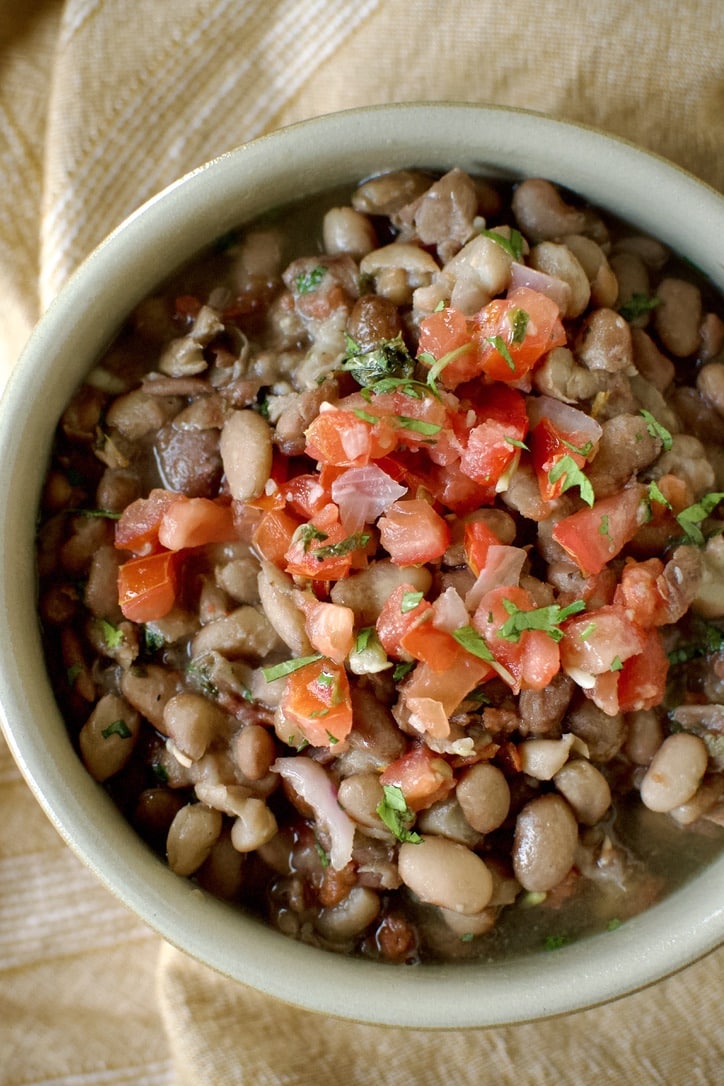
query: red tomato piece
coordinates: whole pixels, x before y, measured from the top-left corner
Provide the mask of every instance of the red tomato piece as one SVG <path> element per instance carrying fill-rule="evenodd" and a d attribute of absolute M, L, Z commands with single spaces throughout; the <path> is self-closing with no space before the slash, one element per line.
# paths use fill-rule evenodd
<path fill-rule="evenodd" d="M 423 498 L 394 502 L 377 522 L 381 543 L 395 565 L 406 566 L 423 564 L 441 558 L 450 543 L 450 531 L 447 523 Z"/>
<path fill-rule="evenodd" d="M 353 563 L 357 566 L 366 562 L 364 554 L 367 538 L 361 533 L 349 537 L 340 522 L 338 508 L 330 502 L 310 521 L 297 529 L 284 556 L 284 567 L 289 574 L 320 581 L 338 580 L 348 575 Z"/>
<path fill-rule="evenodd" d="M 614 602 L 625 608 L 641 628 L 648 628 L 676 621 L 682 616 L 683 610 L 674 610 L 673 601 L 670 596 L 666 600 L 661 590 L 666 584 L 662 576 L 664 565 L 660 559 L 652 558 L 643 562 L 627 561 L 621 573 L 621 578 L 614 596 Z"/>
<path fill-rule="evenodd" d="M 473 338 L 478 346 L 480 368 L 491 378 L 508 384 L 521 382 L 549 350 L 566 344 L 566 334 L 561 322 L 558 306 L 548 297 L 527 287 L 519 287 L 509 292 L 505 299 L 495 299 L 482 309 L 471 321 Z"/>
<path fill-rule="evenodd" d="M 355 615 L 351 608 L 329 602 L 321 602 L 313 596 L 300 592 L 295 592 L 295 600 L 304 614 L 306 633 L 313 648 L 334 662 L 340 664 L 345 660 L 354 647 L 354 629 Z"/>
<path fill-rule="evenodd" d="M 653 708 L 662 702 L 665 694 L 669 663 L 659 631 L 652 629 L 647 632 L 643 651 L 627 659 L 619 673 L 618 694 L 620 712 L 628 712 Z"/>
<path fill-rule="evenodd" d="M 291 544 L 292 539 L 300 524 L 299 519 L 282 510 L 271 510 L 262 514 L 260 521 L 253 530 L 251 541 L 253 546 L 261 557 L 282 569 L 285 569 L 285 556 Z"/>
<path fill-rule="evenodd" d="M 645 523 L 649 515 L 646 499 L 647 489 L 643 484 L 635 484 L 612 496 L 599 500 L 591 508 L 584 508 L 569 516 L 561 519 L 553 529 L 552 536 L 571 557 L 585 576 L 596 575 L 633 539 L 640 526 Z"/>
<path fill-rule="evenodd" d="M 587 456 L 578 451 L 586 446 L 586 435 L 562 433 L 549 418 L 543 417 L 532 430 L 530 440 L 532 462 L 538 481 L 541 495 L 545 501 L 551 501 L 560 496 L 566 483 L 564 474 L 554 482 L 550 482 L 550 474 L 558 462 L 567 455 L 582 469 L 587 461 Z"/>
<path fill-rule="evenodd" d="M 438 380 L 445 388 L 454 389 L 459 384 L 472 378 L 480 372 L 477 354 L 470 333 L 467 320 L 463 313 L 451 305 L 421 320 L 418 350 L 418 357 L 427 354 L 439 361 L 447 355 L 453 356 L 440 371 Z M 429 365 L 428 361 L 423 359 L 424 364 Z"/>
<path fill-rule="evenodd" d="M 481 634 L 496 660 L 511 677 L 507 680 L 516 694 L 523 689 L 541 690 L 547 687 L 561 668 L 559 644 L 542 630 L 522 630 L 515 641 L 501 635 L 501 630 L 510 617 L 505 601 L 521 611 L 535 610 L 535 603 L 527 591 L 517 586 L 494 588 L 484 595 L 473 617 L 473 625 Z"/>
<path fill-rule="evenodd" d="M 175 552 L 163 551 L 150 555 L 131 559 L 120 566 L 118 573 L 118 593 L 120 606 L 125 618 L 136 623 L 144 623 L 162 618 L 171 610 L 175 603 L 178 581 L 178 557 Z"/>
<path fill-rule="evenodd" d="M 397 439 L 395 432 L 383 417 L 377 422 L 371 422 L 372 414 L 365 408 L 358 409 L 370 415 L 369 419 L 356 415 L 354 411 L 336 408 L 320 412 L 306 431 L 306 454 L 319 462 L 345 467 L 363 466 L 371 460 L 384 456 L 396 447 Z"/>
<path fill-rule="evenodd" d="M 432 605 L 424 599 L 412 606 L 418 591 L 413 584 L 406 583 L 397 586 L 384 603 L 376 622 L 376 631 L 379 639 L 388 656 L 398 660 L 406 657 L 401 647 L 401 640 L 406 633 L 421 622 L 431 620 L 433 611 Z"/>
<path fill-rule="evenodd" d="M 464 533 L 464 547 L 466 559 L 468 565 L 476 577 L 484 567 L 490 545 L 500 545 L 500 541 L 494 532 L 484 521 L 474 520 L 465 524 Z"/>
<path fill-rule="evenodd" d="M 563 626 L 565 635 L 560 644 L 561 664 L 565 671 L 593 676 L 615 671 L 631 657 L 644 651 L 648 635 L 627 613 L 620 605 L 614 604 L 580 614 L 567 620 Z"/>
<path fill-rule="evenodd" d="M 352 704 L 348 678 L 344 667 L 327 659 L 322 659 L 308 664 L 288 675 L 281 703 L 281 710 L 285 719 L 301 732 L 311 745 L 317 747 L 326 747 L 343 741 L 351 730 L 353 722 Z"/>
<path fill-rule="evenodd" d="M 116 548 L 130 551 L 137 554 L 149 554 L 158 548 L 158 532 L 164 512 L 182 496 L 177 493 L 160 488 L 151 489 L 147 498 L 138 499 L 127 506 L 116 523 L 115 536 L 115 544 Z"/>
<path fill-rule="evenodd" d="M 165 507 L 158 530 L 158 541 L 165 548 L 173 551 L 202 546 L 212 543 L 220 543 L 237 540 L 239 536 L 235 527 L 232 505 L 201 497 L 192 498 L 182 497 Z"/>
<path fill-rule="evenodd" d="M 423 745 L 413 747 L 384 770 L 380 777 L 382 785 L 392 785 L 400 788 L 410 809 L 414 811 L 425 809 L 438 800 L 443 798 L 454 788 L 455 782 L 451 767 L 442 757 Z"/>
<path fill-rule="evenodd" d="M 424 662 L 436 672 L 443 672 L 454 666 L 460 654 L 460 646 L 450 633 L 436 627 L 430 620 L 413 626 L 404 633 L 400 639 L 400 646 L 403 652 L 416 660 Z"/>
<path fill-rule="evenodd" d="M 323 483 L 319 473 L 305 473 L 296 476 L 281 485 L 281 492 L 285 501 L 289 504 L 294 512 L 305 519 L 309 519 L 320 512 L 331 500 L 328 488 Z"/>
<path fill-rule="evenodd" d="M 441 704 L 446 716 L 450 717 L 471 691 L 494 676 L 495 672 L 490 664 L 460 647 L 458 655 L 445 671 L 436 671 L 424 662 L 419 662 L 404 683 L 401 689 L 402 709 L 407 699 L 428 698 Z"/>

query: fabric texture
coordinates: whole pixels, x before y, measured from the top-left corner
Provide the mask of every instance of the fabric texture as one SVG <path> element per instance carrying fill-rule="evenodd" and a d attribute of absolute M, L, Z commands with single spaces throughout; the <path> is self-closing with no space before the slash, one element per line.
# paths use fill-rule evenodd
<path fill-rule="evenodd" d="M 35 321 L 82 258 L 135 207 L 183 173 L 248 138 L 308 116 L 358 105 L 418 99 L 471 101 L 525 107 L 604 128 L 667 157 L 721 190 L 724 186 L 724 6 L 712 0 L 646 1 L 583 6 L 575 0 L 507 0 L 356 0 L 170 0 L 155 4 L 127 0 L 0 0 L 0 388 Z M 440 1035 L 331 1022 L 276 1003 L 229 982 L 170 947 L 114 900 L 65 846 L 33 798 L 0 739 L 0 1086 L 131 1086 L 262 1086 L 465 1083 L 528 1086 L 630 1083 L 634 1086 L 708 1086 L 724 1080 L 724 1042 L 720 1018 L 724 951 L 616 1004 L 550 1021 L 492 1030 Z"/>

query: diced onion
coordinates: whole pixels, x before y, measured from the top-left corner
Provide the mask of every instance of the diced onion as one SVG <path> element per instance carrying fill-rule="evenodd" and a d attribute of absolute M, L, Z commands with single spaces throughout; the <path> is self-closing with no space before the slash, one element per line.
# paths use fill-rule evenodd
<path fill-rule="evenodd" d="M 490 590 L 500 587 L 513 587 L 519 584 L 520 576 L 527 557 L 526 553 L 522 548 L 502 545 L 491 545 L 487 553 L 485 563 L 473 586 L 465 596 L 465 606 L 471 613 L 476 610 L 483 596 Z"/>
<path fill-rule="evenodd" d="M 334 480 L 331 487 L 331 495 L 334 502 L 339 506 L 341 524 L 348 533 L 356 533 L 366 524 L 374 523 L 392 503 L 407 493 L 407 488 L 398 483 L 377 465 L 371 464 L 366 466 L 349 468 Z"/>
<path fill-rule="evenodd" d="M 297 794 L 313 809 L 316 821 L 322 830 L 328 834 L 331 842 L 330 863 L 335 870 L 342 870 L 351 859 L 354 835 L 354 824 L 338 803 L 332 783 L 322 766 L 306 757 L 277 758 L 271 769 L 287 780 Z"/>
<path fill-rule="evenodd" d="M 566 312 L 571 296 L 571 287 L 561 279 L 554 277 L 523 264 L 513 262 L 511 266 L 509 289 L 513 290 L 523 286 L 545 295 L 554 302 L 562 313 Z"/>

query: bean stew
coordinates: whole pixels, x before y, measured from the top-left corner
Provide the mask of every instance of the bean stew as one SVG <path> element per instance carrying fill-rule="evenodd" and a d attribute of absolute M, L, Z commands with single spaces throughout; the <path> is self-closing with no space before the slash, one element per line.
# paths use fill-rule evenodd
<path fill-rule="evenodd" d="M 499 957 L 615 928 L 668 893 L 724 845 L 724 328 L 721 298 L 703 276 L 660 244 L 544 179 L 492 183 L 455 169 L 437 178 L 410 168 L 277 211 L 221 240 L 142 302 L 73 397 L 60 420 L 42 498 L 38 539 L 39 612 L 49 671 L 70 735 L 87 769 L 173 871 L 292 937 L 330 950 L 399 963 Z"/>

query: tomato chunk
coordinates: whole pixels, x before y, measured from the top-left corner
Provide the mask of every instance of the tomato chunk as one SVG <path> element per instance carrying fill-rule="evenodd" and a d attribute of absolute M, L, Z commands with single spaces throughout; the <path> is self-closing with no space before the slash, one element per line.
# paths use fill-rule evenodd
<path fill-rule="evenodd" d="M 339 511 L 336 505 L 329 503 L 310 521 L 297 529 L 284 556 L 285 569 L 290 574 L 320 581 L 340 579 L 348 575 L 355 558 L 360 559 L 356 564 L 361 564 L 364 549 L 370 537 L 364 533 L 347 534 L 339 519 Z"/>
<path fill-rule="evenodd" d="M 502 631 L 511 614 L 509 607 L 522 611 L 535 610 L 535 604 L 528 591 L 517 586 L 492 588 L 482 598 L 473 618 L 473 625 L 481 634 L 496 660 L 507 673 L 502 675 L 516 694 L 524 689 L 541 690 L 547 687 L 560 669 L 560 655 L 558 643 L 543 630 L 525 629 L 514 639 L 514 635 L 504 635 Z"/>
<path fill-rule="evenodd" d="M 351 730 L 353 722 L 351 697 L 348 678 L 344 667 L 327 659 L 322 659 L 305 665 L 288 676 L 281 702 L 281 710 L 285 719 L 301 732 L 311 745 L 317 747 L 327 747 L 343 741 Z"/>
<path fill-rule="evenodd" d="M 393 502 L 379 520 L 378 525 L 382 545 L 396 565 L 409 566 L 430 562 L 442 557 L 450 542 L 450 531 L 446 522 L 423 498 Z"/>
<path fill-rule="evenodd" d="M 443 798 L 453 789 L 455 782 L 451 767 L 444 759 L 425 746 L 420 745 L 414 747 L 386 768 L 380 776 L 380 782 L 384 785 L 395 785 L 400 788 L 410 809 L 414 811 L 425 809 L 438 800 Z"/>
<path fill-rule="evenodd" d="M 489 378 L 510 384 L 521 383 L 545 353 L 557 346 L 566 345 L 566 334 L 560 320 L 560 312 L 557 305 L 548 297 L 527 287 L 518 287 L 508 293 L 506 299 L 495 299 L 482 309 L 471 321 L 473 338 L 477 346 L 481 369 Z"/>
<path fill-rule="evenodd" d="M 165 549 L 176 551 L 212 543 L 222 543 L 239 539 L 235 526 L 231 505 L 201 497 L 192 498 L 182 497 L 165 507 L 158 530 L 158 541 Z"/>
<path fill-rule="evenodd" d="M 648 515 L 646 499 L 647 489 L 641 484 L 635 484 L 612 496 L 596 501 L 592 507 L 582 509 L 558 521 L 552 532 L 554 540 L 560 544 L 573 559 L 586 577 L 602 572 L 604 568 L 636 534 L 640 526 L 646 522 Z"/>
<path fill-rule="evenodd" d="M 158 532 L 164 512 L 182 496 L 177 493 L 160 488 L 151 489 L 147 498 L 140 498 L 126 506 L 116 524 L 115 535 L 115 548 L 131 551 L 136 554 L 149 554 L 158 548 Z"/>
<path fill-rule="evenodd" d="M 300 524 L 299 520 L 283 510 L 271 510 L 264 513 L 252 534 L 252 543 L 258 553 L 263 559 L 272 563 L 281 569 L 285 569 L 285 556 L 291 544 L 293 536 Z"/>
<path fill-rule="evenodd" d="M 178 577 L 178 555 L 168 550 L 154 554 L 131 559 L 119 567 L 118 576 L 118 589 L 119 601 L 124 617 L 133 622 L 142 623 L 153 621 L 164 617 L 174 606 L 177 591 Z"/>
<path fill-rule="evenodd" d="M 405 583 L 396 587 L 384 603 L 376 622 L 377 635 L 387 655 L 395 659 L 409 659 L 402 648 L 402 639 L 406 633 L 421 622 L 430 622 L 433 612 L 432 605 L 423 599 L 418 599 L 420 595 L 413 584 Z"/>

